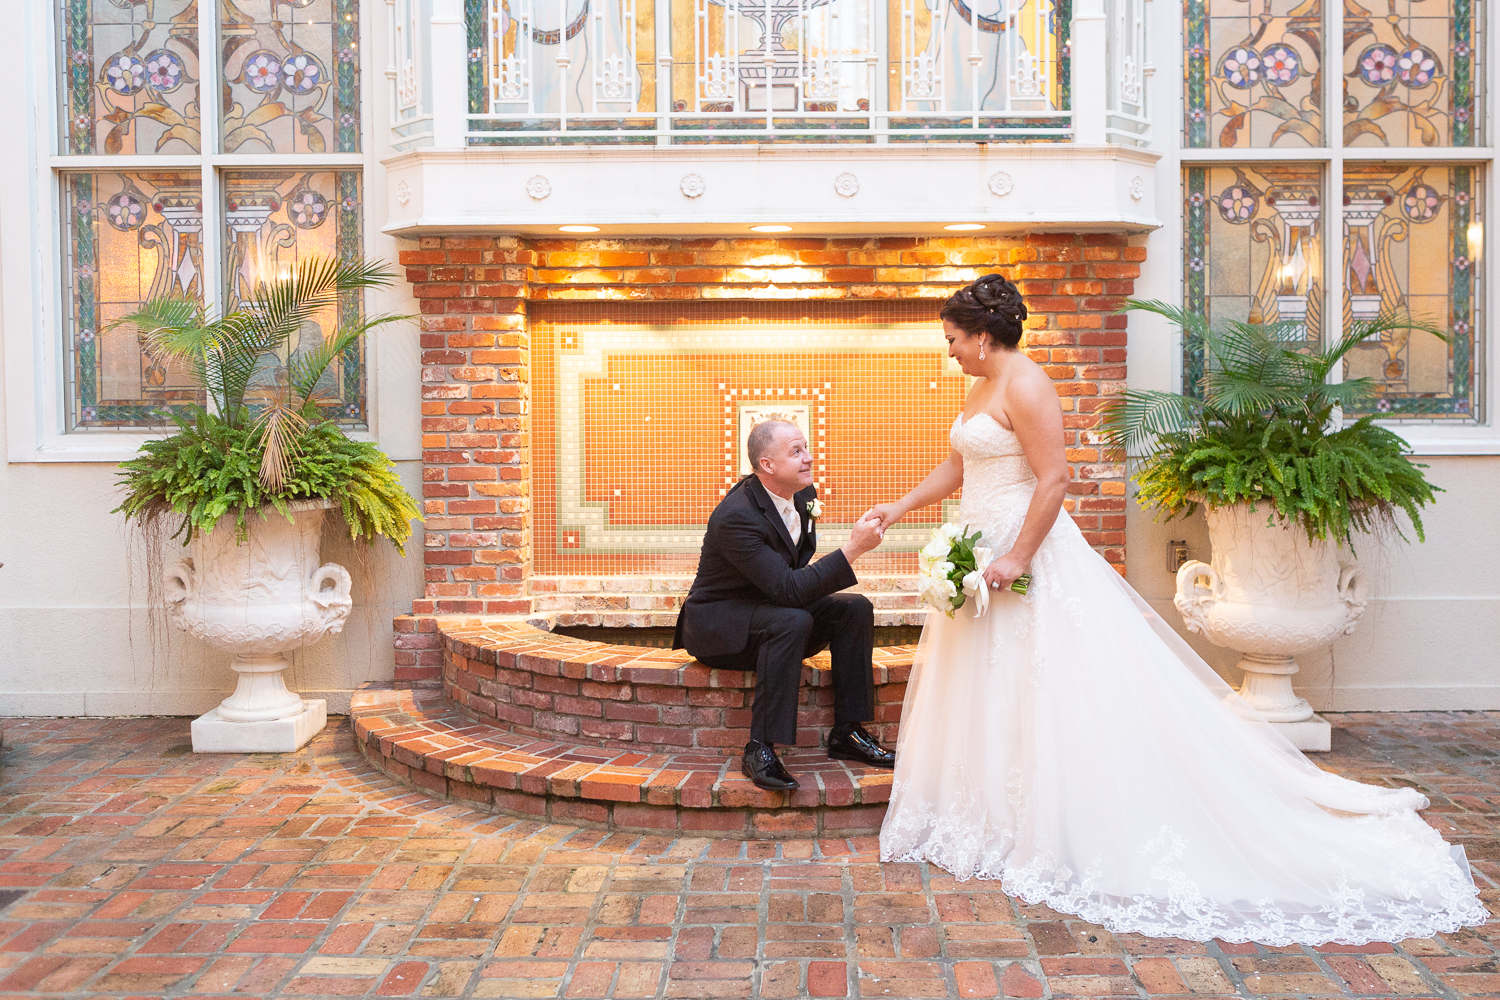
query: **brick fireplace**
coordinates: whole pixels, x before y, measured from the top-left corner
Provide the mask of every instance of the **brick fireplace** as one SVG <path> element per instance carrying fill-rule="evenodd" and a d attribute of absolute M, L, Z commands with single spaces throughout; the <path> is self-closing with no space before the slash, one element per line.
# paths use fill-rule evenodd
<path fill-rule="evenodd" d="M 440 670 L 431 615 L 638 612 L 627 624 L 669 623 L 696 560 L 697 529 L 741 470 L 737 438 L 748 411 L 771 406 L 806 421 L 826 510 L 826 546 L 870 504 L 899 496 L 947 453 L 947 426 L 962 403 L 965 380 L 947 361 L 936 308 L 960 284 L 995 269 L 1017 281 L 1032 311 L 1023 347 L 1055 378 L 1063 403 L 1073 481 L 1066 505 L 1098 552 L 1124 572 L 1125 469 L 1102 451 L 1095 432 L 1100 405 L 1123 387 L 1126 370 L 1126 317 L 1117 314 L 1146 256 L 1141 240 L 1115 234 L 1042 233 L 961 238 L 567 239 L 426 235 L 400 257 L 421 306 L 425 592 L 398 626 L 397 679 L 430 681 Z M 915 570 L 915 541 L 943 518 L 937 508 L 912 515 L 909 537 L 860 561 L 862 575 L 895 583 Z"/>

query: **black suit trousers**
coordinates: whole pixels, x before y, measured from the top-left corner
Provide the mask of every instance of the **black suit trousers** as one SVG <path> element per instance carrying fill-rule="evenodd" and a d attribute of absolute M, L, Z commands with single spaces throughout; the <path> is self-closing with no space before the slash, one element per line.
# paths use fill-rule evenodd
<path fill-rule="evenodd" d="M 753 611 L 748 645 L 740 653 L 698 658 L 715 669 L 755 670 L 756 678 L 750 737 L 763 743 L 792 745 L 796 742 L 796 718 L 802 660 L 831 647 L 835 724 L 862 722 L 873 720 L 874 698 L 872 677 L 873 607 L 869 599 L 857 594 L 837 593 L 820 598 L 803 609 L 764 604 Z"/>

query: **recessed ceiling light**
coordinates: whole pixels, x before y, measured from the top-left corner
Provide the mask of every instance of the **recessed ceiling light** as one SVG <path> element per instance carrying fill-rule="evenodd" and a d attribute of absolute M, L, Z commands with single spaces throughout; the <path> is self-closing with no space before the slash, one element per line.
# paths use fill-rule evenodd
<path fill-rule="evenodd" d="M 792 227 L 787 225 L 773 224 L 768 224 L 764 225 L 751 226 L 751 231 L 762 233 L 775 233 L 791 231 Z"/>
<path fill-rule="evenodd" d="M 985 225 L 976 223 L 960 223 L 945 225 L 944 229 L 950 231 L 973 231 L 985 229 Z"/>
<path fill-rule="evenodd" d="M 599 227 L 588 225 L 564 225 L 559 227 L 559 231 L 570 233 L 591 233 L 599 231 Z"/>

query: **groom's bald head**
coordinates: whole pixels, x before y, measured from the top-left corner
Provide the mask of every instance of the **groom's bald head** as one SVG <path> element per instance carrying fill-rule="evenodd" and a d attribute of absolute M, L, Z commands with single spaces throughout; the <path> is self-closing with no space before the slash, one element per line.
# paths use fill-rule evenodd
<path fill-rule="evenodd" d="M 747 454 L 755 474 L 769 491 L 786 498 L 812 483 L 812 459 L 802 432 L 795 424 L 783 420 L 769 419 L 754 425 L 747 438 Z"/>
<path fill-rule="evenodd" d="M 796 425 L 788 421 L 777 419 L 765 419 L 753 426 L 747 438 L 747 456 L 752 469 L 758 472 L 762 471 L 761 462 L 762 457 L 770 457 L 778 438 L 786 431 L 798 431 Z"/>

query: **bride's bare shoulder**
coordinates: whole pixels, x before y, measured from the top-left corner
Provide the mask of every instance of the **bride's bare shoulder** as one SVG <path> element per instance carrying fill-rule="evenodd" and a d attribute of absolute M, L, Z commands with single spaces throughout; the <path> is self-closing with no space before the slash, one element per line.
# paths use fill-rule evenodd
<path fill-rule="evenodd" d="M 1016 396 L 1026 400 L 1049 399 L 1058 398 L 1053 380 L 1042 367 L 1024 354 L 1019 354 L 1012 362 L 1012 369 L 1007 380 L 1007 396 Z"/>

